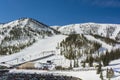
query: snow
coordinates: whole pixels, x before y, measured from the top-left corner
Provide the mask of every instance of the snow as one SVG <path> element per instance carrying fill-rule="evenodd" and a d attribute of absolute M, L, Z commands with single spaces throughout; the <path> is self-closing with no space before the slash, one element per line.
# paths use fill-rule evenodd
<path fill-rule="evenodd" d="M 36 39 L 44 37 L 42 36 L 44 35 L 45 37 L 48 35 L 42 34 L 42 32 L 46 32 L 48 31 L 52 33 L 52 35 L 55 35 L 54 30 L 53 30 L 45 25 L 38 22 L 29 18 L 24 18 L 26 19 L 21 19 L 9 22 L 10 23 L 7 23 L 0 25 L 0 43 L 2 47 L 12 46 L 22 44 L 29 43 L 27 42 L 33 40 L 31 39 Z M 11 31 L 16 29 L 17 28 L 19 27 L 21 29 L 22 33 L 22 35 L 20 35 L 20 39 L 13 40 L 9 39 L 9 41 L 5 41 L 4 39 L 6 38 L 10 38 L 13 37 L 13 34 L 10 34 Z M 29 32 L 29 36 L 28 34 Z M 2 42 L 4 43 L 1 43 Z"/>
<path fill-rule="evenodd" d="M 58 30 L 61 26 L 56 25 L 54 26 L 49 26 L 52 28 L 56 30 Z"/>
<path fill-rule="evenodd" d="M 117 35 L 120 31 L 120 27 L 118 26 L 117 26 L 114 32 L 111 37 L 111 38 L 115 39 L 115 35 L 116 37 Z"/>
<path fill-rule="evenodd" d="M 113 50 L 119 49 L 120 48 L 120 44 L 116 44 L 113 48 Z"/>
<path fill-rule="evenodd" d="M 76 33 L 82 34 L 84 32 L 80 29 L 80 25 L 79 24 L 75 24 L 75 29 Z"/>
<path fill-rule="evenodd" d="M 46 56 L 51 54 L 53 54 L 48 52 L 51 51 L 55 51 L 57 46 L 57 43 L 61 42 L 66 36 L 64 35 L 55 35 L 51 37 L 46 37 L 45 39 L 41 39 L 39 40 L 31 46 L 26 48 L 23 50 L 22 50 L 19 52 L 11 55 L 0 57 L 0 62 L 7 62 L 9 64 L 15 64 L 20 63 L 16 60 L 18 59 L 20 62 L 21 64 L 21 61 L 23 58 L 27 60 L 27 61 L 31 59 L 35 59 L 41 56 L 42 58 L 44 54 Z M 47 54 L 44 53 L 45 51 L 46 53 Z"/>
<path fill-rule="evenodd" d="M 6 62 L 6 64 L 4 64 L 0 63 L 0 65 L 9 67 L 12 65 L 14 65 L 26 62 L 32 60 L 33 60 L 40 58 L 39 60 L 33 62 L 36 62 L 35 67 L 39 67 L 42 65 L 36 64 L 39 63 L 46 63 L 48 60 L 53 61 L 56 66 L 58 66 L 69 67 L 70 63 L 70 60 L 66 59 L 65 58 L 65 57 L 60 55 L 60 53 L 59 49 L 56 49 L 57 45 L 64 39 L 68 36 L 62 35 L 54 35 L 50 37 L 46 37 L 42 39 L 41 38 L 37 38 L 37 42 L 32 45 L 28 47 L 27 47 L 19 52 L 11 55 L 4 56 L 0 56 L 0 62 Z M 105 36 L 107 35 L 107 31 L 106 28 L 108 28 L 110 26 L 115 27 L 115 29 L 111 36 L 109 37 L 115 39 L 120 30 L 120 25 L 114 24 L 106 24 L 88 23 L 84 23 L 82 24 L 74 24 L 62 26 L 63 27 L 58 26 L 54 27 L 57 29 L 61 32 L 65 34 L 69 34 L 73 32 L 75 32 L 79 34 L 85 33 L 88 34 L 87 31 L 89 32 L 91 30 L 95 28 L 95 34 L 100 34 L 98 35 L 104 34 L 101 36 Z M 34 73 L 49 74 L 62 75 L 78 77 L 83 80 L 102 80 L 98 77 L 101 75 L 96 74 L 96 70 L 79 70 L 82 67 L 79 67 L 78 70 L 74 70 L 70 71 L 54 71 L 36 70 L 18 70 L 14 69 L 10 70 L 11 73 L 15 72 Z M 85 36 L 88 40 L 95 41 L 103 45 L 102 46 L 99 50 L 102 51 L 107 49 L 109 51 L 115 48 L 120 48 L 120 45 L 118 44 L 114 47 L 104 42 L 99 39 L 97 39 L 90 35 L 85 35 Z M 120 73 L 117 72 L 120 72 L 120 59 L 109 62 L 111 63 L 109 65 L 109 66 L 102 68 L 113 68 L 114 72 L 115 70 L 115 76 L 110 80 L 119 80 L 120 78 Z M 0 29 L 5 28 L 8 26 L 11 26 L 9 30 L 6 32 L 4 36 L 1 36 L 0 34 L 0 44 L 3 38 L 4 39 L 5 36 L 9 35 L 9 31 L 15 26 L 18 25 L 19 20 L 15 20 L 17 21 L 10 22 L 3 25 L 1 23 L 0 28 Z M 29 26 L 35 29 L 36 30 L 45 30 L 45 31 L 49 30 L 52 31 L 50 29 L 41 27 L 41 28 L 38 29 L 39 26 L 38 25 L 31 22 Z M 28 23 L 28 19 L 24 19 L 26 20 L 20 22 L 21 26 L 22 27 L 23 27 Z M 103 71 L 104 78 L 107 79 L 105 78 L 106 74 L 105 71 Z M 23 43 L 28 41 L 29 40 L 25 40 Z M 13 41 L 14 44 L 16 44 L 18 43 Z M 21 42 L 23 41 L 21 40 L 20 40 Z M 90 67 L 87 68 L 90 69 Z M 72 62 L 73 64 L 73 61 Z"/>
<path fill-rule="evenodd" d="M 0 67 L 1 66 L 11 67 L 12 66 L 8 64 L 4 64 L 0 63 Z"/>
<path fill-rule="evenodd" d="M 120 59 L 116 59 L 118 60 L 114 60 L 109 63 L 109 66 L 106 67 L 111 68 L 116 69 L 120 71 Z"/>
<path fill-rule="evenodd" d="M 72 24 L 61 26 L 52 26 L 52 28 L 56 29 L 62 33 L 65 34 L 69 34 L 73 32 L 73 31 L 77 33 L 82 34 L 82 33 L 85 34 L 90 34 L 90 31 L 94 33 L 95 34 L 106 37 L 106 36 L 108 32 L 107 29 L 113 27 L 111 28 L 115 28 L 115 30 L 112 30 L 114 31 L 108 34 L 113 34 L 109 36 L 111 37 L 109 38 L 115 39 L 115 38 L 119 32 L 120 30 L 120 24 L 108 24 L 94 23 L 82 23 L 80 24 Z"/>
<path fill-rule="evenodd" d="M 85 36 L 88 40 L 95 41 L 103 45 L 101 46 L 106 49 L 108 49 L 108 51 L 112 51 L 111 50 L 113 47 L 110 45 L 98 39 L 97 39 L 90 35 L 85 35 Z"/>
<path fill-rule="evenodd" d="M 101 35 L 102 33 L 102 36 L 106 36 L 107 33 L 106 30 L 107 25 L 103 24 L 100 24 L 103 26 L 99 26 L 98 34 Z"/>
<path fill-rule="evenodd" d="M 40 60 L 36 61 L 37 62 L 45 63 L 50 60 L 50 61 L 55 62 L 53 63 L 57 66 L 60 66 L 68 68 L 70 64 L 70 60 L 66 59 L 65 57 L 60 55 L 61 54 L 57 54 L 53 56 L 51 56 L 51 57 Z"/>

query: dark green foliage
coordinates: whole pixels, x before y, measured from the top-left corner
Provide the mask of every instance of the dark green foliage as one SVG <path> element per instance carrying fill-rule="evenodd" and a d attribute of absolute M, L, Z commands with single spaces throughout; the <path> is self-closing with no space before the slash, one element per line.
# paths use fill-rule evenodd
<path fill-rule="evenodd" d="M 103 73 L 101 71 L 100 76 L 101 80 L 105 80 L 103 78 Z"/>
<path fill-rule="evenodd" d="M 109 69 L 107 67 L 106 74 L 106 78 L 108 78 L 108 71 Z"/>
<path fill-rule="evenodd" d="M 70 59 L 70 69 L 72 69 L 72 63 Z"/>
<path fill-rule="evenodd" d="M 99 63 L 99 65 L 97 69 L 97 74 L 100 74 L 102 71 L 101 67 L 102 67 L 101 63 Z"/>
<path fill-rule="evenodd" d="M 6 69 L 8 68 L 4 66 L 0 66 L 0 69 Z"/>
<path fill-rule="evenodd" d="M 93 59 L 92 54 L 89 58 L 89 66 L 92 67 L 93 65 L 94 57 Z"/>
<path fill-rule="evenodd" d="M 100 39 L 108 44 L 113 45 L 117 43 L 120 43 L 120 42 L 118 42 L 115 40 L 111 39 L 108 37 L 103 37 L 99 35 L 95 35 L 97 34 L 93 35 L 92 33 L 92 36 L 96 37 L 94 38 Z"/>
<path fill-rule="evenodd" d="M 93 59 L 92 55 L 88 56 L 87 56 L 86 60 L 84 61 L 90 64 L 88 65 L 91 67 L 93 67 L 94 57 Z"/>
<path fill-rule="evenodd" d="M 23 31 L 22 30 L 21 28 L 17 27 L 13 27 L 13 29 L 9 32 L 11 36 L 12 35 L 11 39 L 12 37 L 12 41 L 14 39 L 15 40 L 16 39 L 20 39 L 20 35 L 21 36 Z"/>
<path fill-rule="evenodd" d="M 86 67 L 85 62 L 84 60 L 83 62 L 80 63 L 82 63 L 82 67 L 86 68 L 84 67 Z"/>
<path fill-rule="evenodd" d="M 35 44 L 35 39 L 32 40 L 34 41 L 29 41 L 28 43 L 24 44 L 20 44 L 16 46 L 15 45 L 11 46 L 5 46 L 7 47 L 0 46 L 0 55 L 4 55 L 11 54 L 18 52 L 26 47 L 27 47 L 33 44 L 34 42 Z"/>
<path fill-rule="evenodd" d="M 72 35 L 68 35 L 70 36 L 68 37 L 60 43 L 61 51 L 62 56 L 63 55 L 68 59 L 73 60 L 77 57 L 80 57 L 81 56 L 80 53 L 81 52 L 77 52 L 79 51 L 74 49 L 80 49 L 80 48 L 83 44 L 83 43 L 80 39 L 80 35 L 78 34 L 70 34 Z M 77 54 L 79 53 L 79 55 Z"/>
<path fill-rule="evenodd" d="M 109 57 L 110 55 L 107 51 L 106 54 L 101 56 L 102 62 L 103 60 L 103 65 L 106 66 L 109 64 L 110 60 L 109 61 L 110 58 Z"/>
<path fill-rule="evenodd" d="M 94 49 L 97 50 L 101 47 L 101 44 L 97 43 L 98 42 L 93 42 Z"/>
<path fill-rule="evenodd" d="M 107 66 L 108 65 L 110 61 L 117 59 L 119 59 L 120 57 L 120 49 L 119 49 L 109 52 L 108 51 L 103 55 L 100 56 L 100 58 L 102 61 L 104 66 Z"/>
<path fill-rule="evenodd" d="M 96 42 L 93 42 L 86 39 L 87 38 L 83 36 L 85 35 L 75 34 L 70 34 L 66 39 L 62 41 L 59 45 L 61 55 L 64 55 L 67 59 L 72 60 L 74 60 L 74 65 L 72 66 L 76 67 L 80 66 L 78 64 L 78 60 L 83 54 L 87 54 L 88 56 L 89 65 L 92 66 L 94 66 L 92 64 L 94 60 L 92 56 L 93 53 L 97 51 L 101 46 L 102 45 Z M 82 50 L 84 47 L 84 51 Z M 90 55 L 91 53 L 91 56 L 88 55 Z"/>

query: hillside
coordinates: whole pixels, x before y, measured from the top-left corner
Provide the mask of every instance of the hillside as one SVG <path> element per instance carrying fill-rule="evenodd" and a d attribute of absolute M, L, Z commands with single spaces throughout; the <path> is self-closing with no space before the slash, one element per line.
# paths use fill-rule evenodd
<path fill-rule="evenodd" d="M 36 20 L 29 18 L 21 18 L 21 19 L 13 21 L 8 23 L 2 24 L 0 26 L 0 55 L 3 55 L 10 54 L 18 52 L 26 47 L 30 46 L 31 45 L 37 41 L 38 39 L 42 39 L 47 37 L 50 36 L 54 35 L 59 33 L 59 32 L 51 28 L 44 24 L 39 22 Z"/>
<path fill-rule="evenodd" d="M 1 57 L 2 62 L 6 62 L 12 64 L 18 64 L 26 62 L 32 60 L 36 60 L 40 58 L 46 57 L 50 56 L 54 54 L 53 58 L 51 57 L 52 60 L 54 57 L 55 56 L 59 56 L 59 59 L 56 64 L 62 59 L 67 61 L 66 64 L 67 62 L 66 66 L 69 66 L 71 59 L 73 65 L 78 60 L 79 64 L 77 65 L 81 66 L 80 62 L 88 62 L 88 58 L 93 58 L 94 56 L 94 60 L 91 62 L 95 61 L 96 63 L 96 57 L 97 59 L 99 55 L 99 58 L 108 51 L 110 52 L 119 48 L 119 40 L 116 40 L 116 38 L 119 33 L 119 25 L 115 24 L 103 24 L 91 23 L 77 24 L 62 26 L 63 27 L 53 26 L 52 28 L 36 20 L 29 18 L 21 18 L 21 19 L 10 22 L 5 24 L 1 24 L 0 27 L 0 55 L 8 55 L 4 57 Z M 112 36 L 116 34 L 116 37 Z M 46 62 L 48 60 L 46 59 L 45 59 Z M 62 65 L 64 62 L 63 60 Z M 61 35 L 60 33 L 61 31 Z M 24 54 L 24 58 L 23 56 Z"/>
<path fill-rule="evenodd" d="M 57 43 L 58 43 L 64 39 L 65 38 L 67 37 L 63 35 L 53 35 L 55 36 L 47 37 L 44 39 L 40 39 L 37 41 L 32 45 L 28 47 L 27 47 L 19 52 L 16 53 L 11 55 L 0 57 L 0 62 L 5 62 L 9 64 L 13 65 L 26 62 L 27 61 L 33 60 L 39 58 L 46 56 L 48 56 L 54 53 L 54 54 L 57 53 L 58 53 L 56 49 Z M 48 58 L 49 60 L 49 57 Z"/>
<path fill-rule="evenodd" d="M 47 61 L 51 61 L 52 63 L 52 67 L 51 65 L 50 70 L 55 70 L 56 68 L 56 71 L 47 71 L 46 74 L 51 73 L 53 73 L 65 75 L 78 77 L 82 79 L 89 80 L 87 79 L 100 80 L 99 75 L 101 74 L 96 74 L 96 70 L 99 70 L 95 67 L 101 64 L 103 70 L 111 67 L 116 72 L 114 73 L 119 73 L 120 68 L 119 70 L 120 49 L 120 39 L 120 26 L 117 24 L 100 24 L 94 23 L 76 24 L 64 26 L 53 26 L 52 28 L 36 20 L 29 18 L 21 18 L 23 19 L 16 20 L 8 23 L 2 24 L 0 24 L 0 66 L 13 67 L 29 62 L 30 62 L 34 63 L 33 67 L 37 68 L 42 67 L 38 64 L 45 64 L 46 66 Z M 28 71 L 29 73 L 34 72 L 34 70 L 13 70 L 14 72 L 21 71 L 23 72 Z M 106 75 L 104 70 L 103 73 L 105 79 Z M 90 76 L 86 77 L 86 74 L 90 74 Z M 37 71 L 41 73 L 41 71 L 37 70 L 35 70 L 36 73 Z M 115 74 L 118 78 L 120 77 L 119 76 Z M 60 70 L 66 70 L 64 71 L 58 71 Z M 113 80 L 116 79 L 114 76 Z M 72 70 L 71 72 L 68 70 Z"/>
<path fill-rule="evenodd" d="M 92 23 L 84 23 L 80 24 L 73 24 L 62 26 L 53 26 L 51 27 L 59 31 L 64 34 L 71 34 L 75 33 L 80 34 L 91 34 L 98 35 L 103 37 L 107 37 L 115 40 L 120 41 L 120 25 L 118 24 L 106 24 Z"/>

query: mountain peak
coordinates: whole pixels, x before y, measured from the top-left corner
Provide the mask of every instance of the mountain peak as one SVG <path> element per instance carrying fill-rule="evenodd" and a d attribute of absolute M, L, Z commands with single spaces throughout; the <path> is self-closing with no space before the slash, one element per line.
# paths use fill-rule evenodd
<path fill-rule="evenodd" d="M 57 26 L 54 28 L 52 25 L 53 28 L 57 30 L 64 34 L 71 34 L 75 33 L 80 34 L 88 34 L 86 35 L 90 34 L 88 35 L 92 34 L 101 35 L 99 36 L 108 37 L 114 39 L 120 40 L 120 25 L 118 24 L 106 24 L 98 23 L 88 22 L 88 23 L 74 24 L 67 25 L 63 26 Z"/>
<path fill-rule="evenodd" d="M 39 39 L 43 39 L 43 38 L 51 36 L 58 33 L 57 32 L 57 31 L 42 23 L 34 19 L 30 18 L 23 18 L 13 21 L 10 22 L 2 25 L 0 25 L 0 48 L 4 48 L 6 49 L 2 49 L 1 49 L 0 53 L 1 52 L 0 54 L 7 54 L 7 52 L 9 52 L 9 54 L 17 52 L 14 48 L 18 48 L 18 50 L 20 50 L 22 46 L 23 49 L 26 45 L 27 46 L 31 45 L 35 41 Z M 12 50 L 12 52 L 8 51 L 7 50 L 7 48 L 11 48 L 8 50 Z M 3 50 L 4 50 L 6 51 L 4 52 Z"/>

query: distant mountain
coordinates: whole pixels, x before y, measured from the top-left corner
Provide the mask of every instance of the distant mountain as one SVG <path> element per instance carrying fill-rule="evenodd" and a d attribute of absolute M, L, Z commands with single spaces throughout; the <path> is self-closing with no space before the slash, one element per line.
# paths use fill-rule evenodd
<path fill-rule="evenodd" d="M 17 52 L 18 52 L 22 49 L 28 46 L 33 44 L 36 40 L 44 38 L 50 36 L 54 35 L 59 33 L 59 32 L 42 23 L 41 23 L 38 21 L 34 19 L 28 18 L 21 18 L 21 19 L 13 21 L 8 23 L 2 24 L 0 24 L 0 54 L 4 55 L 5 54 L 11 54 Z"/>
<path fill-rule="evenodd" d="M 105 24 L 91 23 L 85 23 L 81 24 L 73 24 L 62 26 L 52 26 L 53 28 L 59 31 L 64 34 L 76 34 L 74 33 L 81 34 L 91 34 L 98 35 L 103 37 L 107 37 L 112 39 L 120 41 L 120 25 L 118 24 Z"/>

